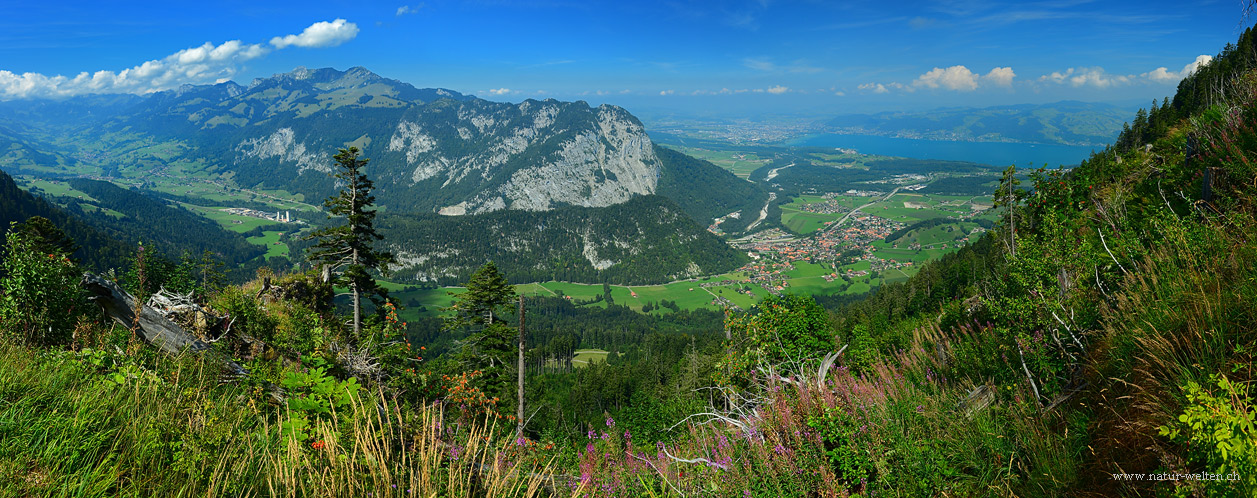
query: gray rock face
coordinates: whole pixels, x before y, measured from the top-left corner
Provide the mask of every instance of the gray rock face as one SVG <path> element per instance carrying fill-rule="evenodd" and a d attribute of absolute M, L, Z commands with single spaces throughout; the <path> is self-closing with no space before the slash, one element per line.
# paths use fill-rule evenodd
<path fill-rule="evenodd" d="M 423 123 L 407 120 L 400 121 L 387 141 L 387 151 L 401 155 L 412 169 L 408 177 L 412 185 L 431 180 L 441 181 L 441 188 L 478 181 L 483 182 L 483 188 L 475 188 L 456 204 L 441 206 L 441 214 L 483 213 L 506 208 L 543 212 L 558 204 L 592 207 L 602 207 L 622 203 L 635 195 L 647 195 L 655 192 L 660 165 L 650 140 L 641 124 L 621 109 L 609 106 L 592 109 L 576 104 L 564 104 L 552 101 L 536 103 L 530 101 L 487 114 L 467 105 L 457 111 L 458 120 Z M 582 128 L 556 126 L 556 119 L 562 114 L 586 114 Z M 449 150 L 468 150 L 472 152 L 460 155 L 450 154 Z"/>
<path fill-rule="evenodd" d="M 445 215 L 477 214 L 505 209 L 545 211 L 561 205 L 604 207 L 623 203 L 635 196 L 655 194 L 662 165 L 642 124 L 624 109 L 607 105 L 591 108 L 585 102 L 527 101 L 519 104 L 499 103 L 458 96 L 444 91 L 405 91 L 366 71 L 357 68 L 344 72 L 302 69 L 255 83 L 249 93 L 231 96 L 196 114 L 199 121 L 234 127 L 233 162 L 244 181 L 258 181 L 282 187 L 285 179 L 300 185 L 302 174 L 331 172 L 330 155 L 339 147 L 355 145 L 372 161 L 370 167 L 382 204 L 394 204 L 406 211 L 438 212 Z M 407 94 L 438 97 L 436 101 L 400 100 Z M 249 114 L 276 117 L 253 122 L 243 117 Z"/>

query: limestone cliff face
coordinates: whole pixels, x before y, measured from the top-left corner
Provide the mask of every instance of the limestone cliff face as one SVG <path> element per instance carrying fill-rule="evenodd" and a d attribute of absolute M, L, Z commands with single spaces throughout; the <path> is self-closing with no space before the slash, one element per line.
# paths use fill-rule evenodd
<path fill-rule="evenodd" d="M 188 151 L 185 160 L 200 160 L 215 172 L 230 172 L 240 186 L 279 188 L 318 199 L 335 192 L 332 157 L 340 147 L 357 146 L 370 161 L 367 172 L 376 183 L 378 203 L 398 212 L 437 212 L 450 215 L 473 214 L 502 210 L 547 211 L 560 206 L 607 207 L 656 192 L 663 165 L 641 123 L 623 108 L 606 105 L 591 108 L 587 103 L 530 100 L 517 104 L 492 102 L 440 89 L 418 89 L 356 67 L 347 71 L 302 68 L 241 86 L 230 82 L 219 85 L 190 87 L 157 95 L 105 124 L 106 129 L 142 131 L 159 138 L 175 140 Z"/>
<path fill-rule="evenodd" d="M 456 203 L 440 207 L 443 214 L 483 213 L 506 208 L 541 212 L 562 204 L 589 207 L 603 207 L 625 202 L 633 196 L 654 194 L 661 164 L 641 123 L 621 108 L 606 105 L 591 109 L 579 103 L 542 102 L 528 101 L 517 106 L 464 104 L 454 114 L 456 119 L 399 122 L 387 142 L 387 151 L 400 154 L 411 168 L 409 183 L 440 182 L 440 188 L 472 186 L 468 194 Z"/>
<path fill-rule="evenodd" d="M 608 105 L 592 108 L 582 102 L 527 101 L 517 105 L 476 100 L 462 101 L 444 100 L 392 113 L 346 110 L 338 112 L 365 114 L 371 119 L 362 131 L 344 131 L 342 137 L 317 132 L 319 116 L 311 117 L 312 126 L 303 130 L 302 121 L 275 130 L 263 125 L 245 128 L 256 134 L 233 144 L 234 162 L 240 169 L 275 168 L 277 173 L 300 175 L 331 172 L 330 154 L 338 147 L 356 144 L 371 161 L 371 174 L 381 189 L 382 203 L 404 205 L 409 211 L 433 211 L 448 215 L 477 214 L 505 209 L 545 211 L 561 206 L 604 207 L 624 203 L 634 196 L 654 194 L 662 165 L 642 124 L 624 109 Z"/>

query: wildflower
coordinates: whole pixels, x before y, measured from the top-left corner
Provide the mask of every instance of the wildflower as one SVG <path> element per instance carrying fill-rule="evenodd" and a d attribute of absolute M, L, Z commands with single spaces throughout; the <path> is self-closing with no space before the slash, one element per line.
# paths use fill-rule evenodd
<path fill-rule="evenodd" d="M 613 418 L 609 417 L 606 419 L 606 423 L 607 427 L 614 428 L 615 426 L 615 422 Z"/>
<path fill-rule="evenodd" d="M 324 441 L 320 440 L 315 442 L 311 444 L 311 447 L 315 450 L 321 450 L 325 448 L 326 447 L 326 443 Z"/>

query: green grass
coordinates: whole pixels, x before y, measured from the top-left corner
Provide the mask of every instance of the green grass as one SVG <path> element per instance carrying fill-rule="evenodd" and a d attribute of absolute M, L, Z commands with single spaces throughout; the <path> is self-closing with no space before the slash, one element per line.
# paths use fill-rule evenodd
<path fill-rule="evenodd" d="M 808 234 L 824 228 L 830 223 L 839 219 L 844 215 L 838 214 L 830 214 L 814 213 L 795 210 L 782 207 L 781 223 L 786 226 L 789 230 L 799 234 Z"/>
<path fill-rule="evenodd" d="M 59 181 L 52 181 L 31 177 L 16 177 L 15 180 L 25 189 L 29 190 L 33 187 L 37 188 L 49 195 L 66 197 L 77 198 L 94 203 L 98 201 L 87 194 L 71 187 L 68 183 Z"/>
<path fill-rule="evenodd" d="M 247 496 L 372 496 L 382 498 L 405 496 L 536 496 L 524 489 L 537 489 L 549 466 L 523 466 L 521 470 L 485 471 L 482 462 L 502 461 L 510 434 L 486 429 L 484 423 L 471 421 L 470 431 L 456 436 L 462 458 L 450 460 L 440 409 L 425 404 L 407 411 L 406 431 L 416 444 L 395 444 L 403 408 L 385 399 L 375 400 L 367 389 L 350 396 L 335 418 L 313 419 L 300 439 L 284 436 L 283 427 L 292 422 L 291 412 L 270 403 L 264 389 L 255 390 L 246 383 L 221 383 L 215 356 L 176 359 L 144 351 L 134 356 L 113 352 L 113 345 L 83 352 L 27 350 L 0 339 L 0 496 L 72 496 L 89 498 L 123 496 L 236 497 Z M 478 480 L 478 495 L 467 485 Z M 313 447 L 314 440 L 327 446 Z"/>
<path fill-rule="evenodd" d="M 829 264 L 815 264 L 802 261 L 796 261 L 791 264 L 795 269 L 785 272 L 785 275 L 790 278 L 794 278 L 815 277 L 831 273 L 834 271 Z"/>
<path fill-rule="evenodd" d="M 209 207 L 186 204 L 181 204 L 185 207 L 199 214 L 217 222 L 226 229 L 239 233 L 246 232 L 260 226 L 270 227 L 272 226 L 279 227 L 286 226 L 270 220 L 247 216 L 237 215 L 222 211 L 223 207 Z"/>
<path fill-rule="evenodd" d="M 413 320 L 423 317 L 429 317 L 440 316 L 439 308 L 448 307 L 453 303 L 454 296 L 449 295 L 450 291 L 458 295 L 466 290 L 460 287 L 443 287 L 432 289 L 420 289 L 412 284 L 408 284 L 383 281 L 378 281 L 381 286 L 389 290 L 390 295 L 403 305 L 403 309 L 398 313 L 403 320 Z M 408 288 L 413 288 L 413 290 L 404 290 Z"/>
<path fill-rule="evenodd" d="M 265 231 L 263 236 L 248 237 L 248 242 L 255 244 L 263 245 L 268 249 L 264 257 L 269 258 L 276 256 L 289 257 L 289 246 L 285 243 L 279 242 L 279 238 L 283 231 Z"/>
<path fill-rule="evenodd" d="M 747 178 L 755 170 L 765 165 L 764 159 L 751 152 L 744 152 L 733 150 L 715 150 L 681 146 L 670 146 L 669 147 L 691 156 L 708 161 L 731 172 L 741 178 Z"/>
<path fill-rule="evenodd" d="M 573 367 L 582 368 L 594 363 L 605 363 L 609 352 L 604 350 L 596 349 L 584 349 L 580 350 L 576 350 L 572 361 Z"/>

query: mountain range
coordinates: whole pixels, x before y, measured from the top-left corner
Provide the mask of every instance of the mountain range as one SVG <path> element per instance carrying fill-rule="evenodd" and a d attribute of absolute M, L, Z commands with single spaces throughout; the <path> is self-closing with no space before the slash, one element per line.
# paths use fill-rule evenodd
<path fill-rule="evenodd" d="M 703 229 L 712 219 L 736 211 L 759 211 L 768 193 L 711 164 L 657 148 L 638 119 L 622 108 L 608 105 L 593 107 L 582 101 L 528 100 L 518 104 L 492 102 L 445 89 L 420 89 L 357 67 L 346 70 L 302 68 L 242 85 L 230 81 L 214 85 L 188 86 L 144 96 L 90 96 L 58 101 L 10 101 L 0 105 L 0 166 L 12 172 L 115 178 L 149 178 L 153 175 L 210 177 L 236 188 L 281 190 L 304 195 L 306 199 L 323 199 L 336 191 L 331 157 L 340 147 L 357 146 L 370 161 L 366 173 L 375 181 L 377 202 L 390 215 L 443 215 L 468 217 L 458 222 L 476 224 L 474 216 L 500 211 L 550 212 L 560 208 L 577 208 L 562 216 L 593 219 L 603 215 L 579 211 L 621 205 L 639 196 L 666 196 L 639 206 L 683 213 L 689 217 L 670 226 L 686 241 L 714 237 Z M 691 264 L 718 272 L 739 261 L 724 245 L 701 244 L 706 252 L 719 245 L 715 256 L 673 251 L 683 269 Z M 441 249 L 417 243 L 420 238 L 391 240 L 405 253 L 421 255 Z M 607 270 L 621 261 L 590 256 L 590 267 Z M 618 210 L 618 216 L 651 216 L 657 214 Z M 664 279 L 661 275 L 644 275 L 635 282 Z M 643 240 L 630 253 L 659 242 Z M 589 236 L 599 238 L 599 225 L 591 225 Z M 483 233 L 484 241 L 504 235 Z M 723 263 L 710 269 L 712 257 Z M 596 272 L 584 278 L 602 280 Z"/>
<path fill-rule="evenodd" d="M 944 140 L 1003 142 L 1019 142 L 1092 146 L 1103 146 L 1113 142 L 1132 113 L 1130 109 L 1109 104 L 1072 101 L 1064 101 L 1048 104 L 1030 104 L 973 108 L 945 108 L 928 111 L 894 112 L 843 115 L 817 123 L 817 128 L 828 132 L 893 136 L 897 137 Z"/>

